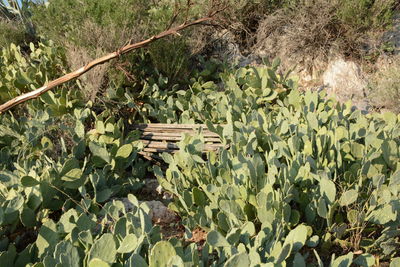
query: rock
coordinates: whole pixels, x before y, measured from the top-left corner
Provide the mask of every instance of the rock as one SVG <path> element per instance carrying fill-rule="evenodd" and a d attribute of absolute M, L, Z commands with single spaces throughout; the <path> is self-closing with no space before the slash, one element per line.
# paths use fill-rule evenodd
<path fill-rule="evenodd" d="M 256 54 L 249 54 L 248 56 L 244 56 L 241 51 L 238 43 L 236 42 L 234 34 L 228 30 L 224 30 L 215 32 L 211 35 L 210 40 L 205 53 L 208 57 L 212 57 L 217 59 L 220 61 L 226 62 L 232 66 L 243 67 L 257 64 L 261 64 L 262 60 L 260 56 Z"/>
<path fill-rule="evenodd" d="M 155 198 L 160 199 L 160 196 L 162 199 L 169 200 L 173 199 L 173 195 L 165 191 L 158 182 L 157 179 L 146 179 L 141 193 L 144 194 L 146 194 Z"/>
<path fill-rule="evenodd" d="M 173 222 L 177 220 L 177 215 L 166 207 L 162 202 L 158 201 L 145 201 L 145 202 L 149 207 L 151 212 L 150 213 L 151 218 L 154 223 L 168 224 Z"/>
<path fill-rule="evenodd" d="M 327 90 L 328 94 L 332 95 L 334 94 L 340 102 L 345 102 L 351 99 L 354 106 L 362 110 L 368 110 L 368 103 L 365 92 L 367 87 L 367 82 L 363 75 L 361 70 L 359 66 L 355 63 L 351 61 L 346 61 L 342 58 L 338 58 L 330 62 L 326 70 L 323 75 L 323 83 Z"/>

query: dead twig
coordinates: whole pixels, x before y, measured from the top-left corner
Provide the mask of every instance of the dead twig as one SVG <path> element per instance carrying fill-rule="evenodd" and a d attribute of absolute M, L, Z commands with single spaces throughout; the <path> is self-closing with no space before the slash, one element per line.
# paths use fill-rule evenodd
<path fill-rule="evenodd" d="M 178 34 L 178 32 L 189 27 L 213 20 L 216 15 L 223 10 L 222 8 L 211 12 L 207 16 L 190 22 L 186 22 L 182 24 L 175 27 L 169 29 L 143 41 L 137 43 L 131 44 L 130 43 L 126 45 L 114 52 L 92 61 L 86 65 L 74 71 L 54 80 L 43 86 L 33 91 L 23 94 L 12 99 L 1 105 L 0 106 L 0 114 L 19 104 L 23 103 L 31 99 L 34 99 L 45 93 L 50 90 L 60 85 L 77 78 L 96 66 L 104 63 L 116 58 L 133 50 L 144 47 L 157 40 L 173 34 Z"/>

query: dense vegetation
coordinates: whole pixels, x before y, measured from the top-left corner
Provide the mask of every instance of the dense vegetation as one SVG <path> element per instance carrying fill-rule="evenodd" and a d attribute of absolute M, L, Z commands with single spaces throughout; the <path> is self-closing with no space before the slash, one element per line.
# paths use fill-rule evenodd
<path fill-rule="evenodd" d="M 203 53 L 191 54 L 203 39 L 196 39 L 197 28 L 185 32 L 185 37 L 167 39 L 96 69 L 77 81 L 68 83 L 0 116 L 0 266 L 323 266 L 374 266 L 383 263 L 400 266 L 400 115 L 391 112 L 367 114 L 353 108 L 350 102 L 342 104 L 320 92 L 303 92 L 297 89 L 297 78 L 290 72 L 281 72 L 279 59 L 270 62 L 266 59 L 257 67 L 237 67 L 209 58 Z M 206 14 L 208 3 L 186 10 L 183 4 L 174 9 L 171 1 L 53 0 L 46 4 L 23 1 L 24 7 L 12 16 L 3 8 L 0 23 L 7 35 L 1 35 L 0 68 L 0 103 L 30 90 L 122 45 L 130 38 L 137 40 L 167 28 L 176 10 L 190 18 Z M 162 154 L 162 166 L 154 164 L 137 154 L 143 149 L 138 132 L 130 127 L 137 122 L 186 123 L 205 123 L 212 132 L 217 133 L 225 146 L 217 152 L 201 153 L 205 142 L 201 131 L 195 136 L 184 136 L 177 154 Z M 277 11 L 290 14 L 297 8 L 310 5 L 308 1 L 232 1 L 221 19 L 221 26 L 228 17 L 242 26 L 237 29 L 238 38 L 246 39 L 246 34 L 254 32 L 262 17 Z M 342 5 L 335 15 L 338 23 L 358 32 L 387 26 L 396 1 L 351 0 Z M 168 207 L 179 215 L 180 221 L 171 227 L 183 229 L 181 235 L 169 238 L 162 226 L 152 222 L 150 209 L 140 193 L 147 177 L 155 176 L 162 187 L 174 196 Z M 199 229 L 207 233 L 203 240 L 193 241 L 194 232 Z M 184 22 L 185 16 L 178 17 L 175 23 Z M 242 45 L 252 45 L 250 39 Z"/>

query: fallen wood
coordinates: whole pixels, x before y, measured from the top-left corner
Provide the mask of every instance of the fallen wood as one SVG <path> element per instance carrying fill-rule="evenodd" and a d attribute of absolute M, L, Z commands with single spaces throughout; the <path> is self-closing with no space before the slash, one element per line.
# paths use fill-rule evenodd
<path fill-rule="evenodd" d="M 204 139 L 203 153 L 213 151 L 217 151 L 221 148 L 228 148 L 222 144 L 219 135 L 210 131 L 209 131 L 206 125 L 202 124 L 173 124 L 152 123 L 148 124 L 134 124 L 131 129 L 140 131 L 140 141 L 143 143 L 144 147 L 142 152 L 148 157 L 154 153 L 160 153 L 164 152 L 171 153 L 175 153 L 180 150 L 177 142 L 181 141 L 185 135 L 193 136 L 201 133 Z"/>
<path fill-rule="evenodd" d="M 180 25 L 162 32 L 157 35 L 151 37 L 146 40 L 136 43 L 127 45 L 114 52 L 100 58 L 94 60 L 79 69 L 65 75 L 55 80 L 51 81 L 47 84 L 33 91 L 23 94 L 12 99 L 1 105 L 0 106 L 0 114 L 19 104 L 23 103 L 31 99 L 36 98 L 50 90 L 60 85 L 77 78 L 87 72 L 94 67 L 109 61 L 138 48 L 142 48 L 157 40 L 165 37 L 171 35 L 176 34 L 180 31 L 191 26 L 200 24 L 209 21 L 213 20 L 216 14 L 223 10 L 216 10 L 205 17 L 195 20 L 191 22 L 186 22 Z"/>
<path fill-rule="evenodd" d="M 183 138 L 179 136 L 169 136 L 151 135 L 145 135 L 140 137 L 142 138 L 140 139 L 151 140 L 168 141 L 181 141 Z M 220 139 L 218 138 L 204 138 L 204 141 L 207 142 L 220 142 Z"/>
<path fill-rule="evenodd" d="M 179 149 L 179 147 L 177 144 L 173 143 L 165 142 L 161 142 L 146 140 L 138 140 L 141 141 L 146 147 L 150 148 L 169 149 Z M 217 144 L 204 144 L 204 149 L 207 150 L 217 150 L 221 147 L 224 147 L 223 144 L 219 144 L 221 143 Z"/>

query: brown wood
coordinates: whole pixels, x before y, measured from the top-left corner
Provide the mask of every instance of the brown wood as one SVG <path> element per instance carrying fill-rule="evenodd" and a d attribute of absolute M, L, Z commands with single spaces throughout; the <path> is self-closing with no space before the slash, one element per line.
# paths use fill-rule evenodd
<path fill-rule="evenodd" d="M 176 143 L 166 142 L 162 142 L 146 140 L 138 140 L 141 141 L 146 147 L 151 148 L 172 149 L 179 149 L 179 147 Z M 223 147 L 223 144 L 218 143 L 220 144 L 204 144 L 204 149 L 209 150 L 216 150 L 221 147 Z"/>
<path fill-rule="evenodd" d="M 139 128 L 137 129 L 146 128 L 157 128 L 166 129 L 170 128 L 177 129 L 195 129 L 200 128 L 207 129 L 207 128 L 206 124 L 174 124 L 156 123 L 150 123 L 148 124 L 132 124 L 133 128 Z"/>
<path fill-rule="evenodd" d="M 193 131 L 191 132 L 182 132 L 179 130 L 175 131 L 177 132 L 142 132 L 142 136 L 158 136 L 173 137 L 177 137 L 182 138 L 185 134 L 190 135 L 194 135 L 198 132 Z M 212 134 L 202 133 L 204 137 L 209 138 L 213 138 L 211 137 L 218 138 L 219 141 L 219 136 L 217 135 Z"/>
<path fill-rule="evenodd" d="M 182 137 L 170 137 L 166 136 L 152 135 L 147 135 L 145 136 L 141 136 L 141 139 L 150 140 L 168 141 L 181 141 L 182 139 Z M 220 142 L 220 139 L 218 138 L 204 138 L 204 141 L 207 142 Z"/>
<path fill-rule="evenodd" d="M 186 133 L 192 136 L 200 132 L 203 135 L 205 143 L 203 148 L 203 152 L 216 151 L 225 146 L 220 141 L 219 135 L 208 130 L 205 124 L 171 124 L 151 123 L 149 124 L 136 124 L 132 126 L 132 128 L 140 131 L 141 135 L 140 140 L 144 145 L 143 153 L 148 156 L 149 154 L 166 152 L 169 153 L 176 153 L 179 149 L 177 142 L 181 141 Z"/>
<path fill-rule="evenodd" d="M 38 97 L 43 94 L 52 89 L 60 85 L 77 78 L 90 70 L 96 66 L 104 63 L 116 58 L 133 50 L 144 47 L 157 40 L 165 37 L 171 35 L 176 34 L 180 31 L 191 26 L 197 25 L 214 19 L 214 16 L 222 10 L 218 10 L 208 15 L 209 16 L 198 19 L 191 22 L 186 22 L 180 25 L 162 32 L 157 35 L 151 37 L 146 40 L 136 43 L 127 45 L 114 52 L 94 60 L 81 68 L 65 75 L 52 81 L 45 85 L 33 91 L 23 94 L 12 99 L 1 105 L 0 106 L 0 114 L 19 104 Z"/>

